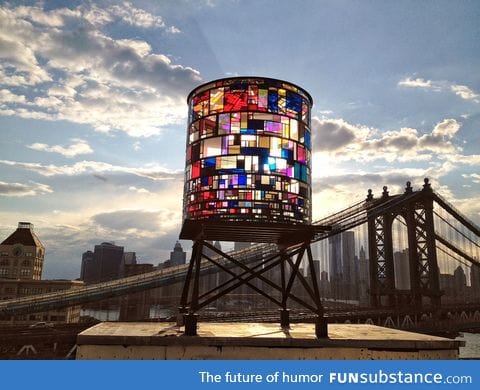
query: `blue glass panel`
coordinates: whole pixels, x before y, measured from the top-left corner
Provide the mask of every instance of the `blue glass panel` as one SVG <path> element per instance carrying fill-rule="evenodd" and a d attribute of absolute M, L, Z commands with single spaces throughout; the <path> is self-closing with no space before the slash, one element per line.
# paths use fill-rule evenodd
<path fill-rule="evenodd" d="M 241 185 L 246 185 L 247 183 L 247 176 L 245 175 L 239 175 L 238 178 L 238 184 Z"/>
<path fill-rule="evenodd" d="M 249 134 L 254 135 L 256 134 L 256 130 L 254 129 L 245 129 L 243 127 L 240 131 L 241 134 Z"/>
<path fill-rule="evenodd" d="M 268 93 L 268 111 L 273 112 L 278 112 L 278 92 L 275 90 L 269 90 Z"/>
<path fill-rule="evenodd" d="M 301 180 L 305 182 L 307 181 L 307 167 L 305 165 L 301 165 Z"/>
<path fill-rule="evenodd" d="M 243 169 L 234 168 L 230 169 L 220 169 L 216 171 L 219 174 L 226 174 L 245 173 L 245 170 Z M 228 187 L 231 188 L 233 187 Z M 222 182 L 221 180 L 220 182 Z"/>
<path fill-rule="evenodd" d="M 295 179 L 300 179 L 301 177 L 301 165 L 299 163 L 295 163 L 294 166 L 294 175 Z"/>
<path fill-rule="evenodd" d="M 201 177 L 201 185 L 204 186 L 208 186 L 208 183 L 209 177 L 207 176 L 203 177 Z"/>
<path fill-rule="evenodd" d="M 302 105 L 302 101 L 301 96 L 297 94 L 290 91 L 287 91 L 286 98 L 286 109 L 290 109 L 300 113 Z"/>
<path fill-rule="evenodd" d="M 205 168 L 211 168 L 216 166 L 216 158 L 214 157 L 212 158 L 208 158 L 204 160 L 204 164 Z"/>
<path fill-rule="evenodd" d="M 288 160 L 292 160 L 293 158 L 293 150 L 286 149 L 282 149 L 281 152 L 281 157 Z"/>
<path fill-rule="evenodd" d="M 307 149 L 311 149 L 311 137 L 310 132 L 306 130 L 304 136 L 304 142 Z"/>

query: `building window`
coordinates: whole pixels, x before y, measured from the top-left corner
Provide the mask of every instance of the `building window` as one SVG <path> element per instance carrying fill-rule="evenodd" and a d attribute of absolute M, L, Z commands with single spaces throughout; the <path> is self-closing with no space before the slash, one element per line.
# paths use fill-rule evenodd
<path fill-rule="evenodd" d="M 5 276 L 9 274 L 9 270 L 6 268 L 0 268 L 0 276 Z"/>
<path fill-rule="evenodd" d="M 25 260 L 22 262 L 22 266 L 26 267 L 30 267 L 31 266 L 31 262 L 29 260 Z"/>
<path fill-rule="evenodd" d="M 30 274 L 30 269 L 26 268 L 22 268 L 21 271 L 21 276 L 29 276 Z"/>
<path fill-rule="evenodd" d="M 8 256 L 9 255 L 8 252 L 1 252 L 1 256 Z"/>
<path fill-rule="evenodd" d="M 25 255 L 27 257 L 31 257 L 34 255 L 30 252 L 26 252 Z"/>
<path fill-rule="evenodd" d="M 1 259 L 0 261 L 0 265 L 4 266 L 8 266 L 10 265 L 10 261 L 7 259 Z"/>

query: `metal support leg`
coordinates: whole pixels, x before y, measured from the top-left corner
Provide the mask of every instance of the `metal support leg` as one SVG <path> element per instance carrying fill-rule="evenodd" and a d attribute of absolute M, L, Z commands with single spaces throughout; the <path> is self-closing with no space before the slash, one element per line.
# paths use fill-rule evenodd
<path fill-rule="evenodd" d="M 315 320 L 315 334 L 317 338 L 327 338 L 328 336 L 328 325 L 327 320 L 325 317 L 321 316 L 317 316 Z"/>
<path fill-rule="evenodd" d="M 197 336 L 197 329 L 198 315 L 193 313 L 189 313 L 184 315 L 184 320 L 185 328 L 184 335 L 187 336 Z"/>
<path fill-rule="evenodd" d="M 281 328 L 285 329 L 289 329 L 290 327 L 290 321 L 289 317 L 290 311 L 289 309 L 282 308 L 284 309 L 279 309 L 280 315 L 280 322 Z"/>

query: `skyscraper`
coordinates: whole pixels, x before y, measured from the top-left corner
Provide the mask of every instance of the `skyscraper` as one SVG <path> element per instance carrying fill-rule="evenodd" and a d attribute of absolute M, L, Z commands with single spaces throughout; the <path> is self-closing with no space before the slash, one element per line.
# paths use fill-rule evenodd
<path fill-rule="evenodd" d="M 355 243 L 353 231 L 347 231 L 333 236 L 329 238 L 330 262 L 330 277 L 331 287 L 334 298 L 347 299 L 358 299 L 358 288 L 357 284 L 358 276 L 358 268 L 355 264 Z"/>
<path fill-rule="evenodd" d="M 170 252 L 170 266 L 174 266 L 178 265 L 185 264 L 186 260 L 186 253 L 183 249 L 180 243 L 180 242 L 177 241 L 172 252 Z"/>
<path fill-rule="evenodd" d="M 124 270 L 124 247 L 118 246 L 113 243 L 108 242 L 104 242 L 98 245 L 95 245 L 93 254 L 89 251 L 84 252 L 82 256 L 82 267 L 81 276 L 85 282 L 90 283 L 105 280 L 115 279 L 123 276 Z M 133 261 L 132 257 L 129 261 Z"/>
<path fill-rule="evenodd" d="M 404 249 L 402 252 L 398 251 L 393 254 L 394 260 L 395 285 L 396 289 L 405 290 L 410 290 L 410 273 L 409 258 L 408 249 Z"/>
<path fill-rule="evenodd" d="M 96 271 L 94 264 L 94 254 L 92 251 L 88 250 L 82 254 L 82 261 L 81 266 L 80 279 L 84 281 L 94 280 L 97 278 Z"/>

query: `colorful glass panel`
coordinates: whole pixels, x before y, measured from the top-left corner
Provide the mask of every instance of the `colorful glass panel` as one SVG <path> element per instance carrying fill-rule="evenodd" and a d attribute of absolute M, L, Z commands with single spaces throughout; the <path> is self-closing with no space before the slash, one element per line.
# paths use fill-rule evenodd
<path fill-rule="evenodd" d="M 293 85 L 272 79 L 252 78 L 235 78 L 221 80 L 196 88 L 189 97 L 189 135 L 187 139 L 187 156 L 184 217 L 191 219 L 218 219 L 232 221 L 242 220 L 293 223 L 308 223 L 310 219 L 310 158 L 311 138 L 309 127 L 311 100 L 307 93 Z"/>

